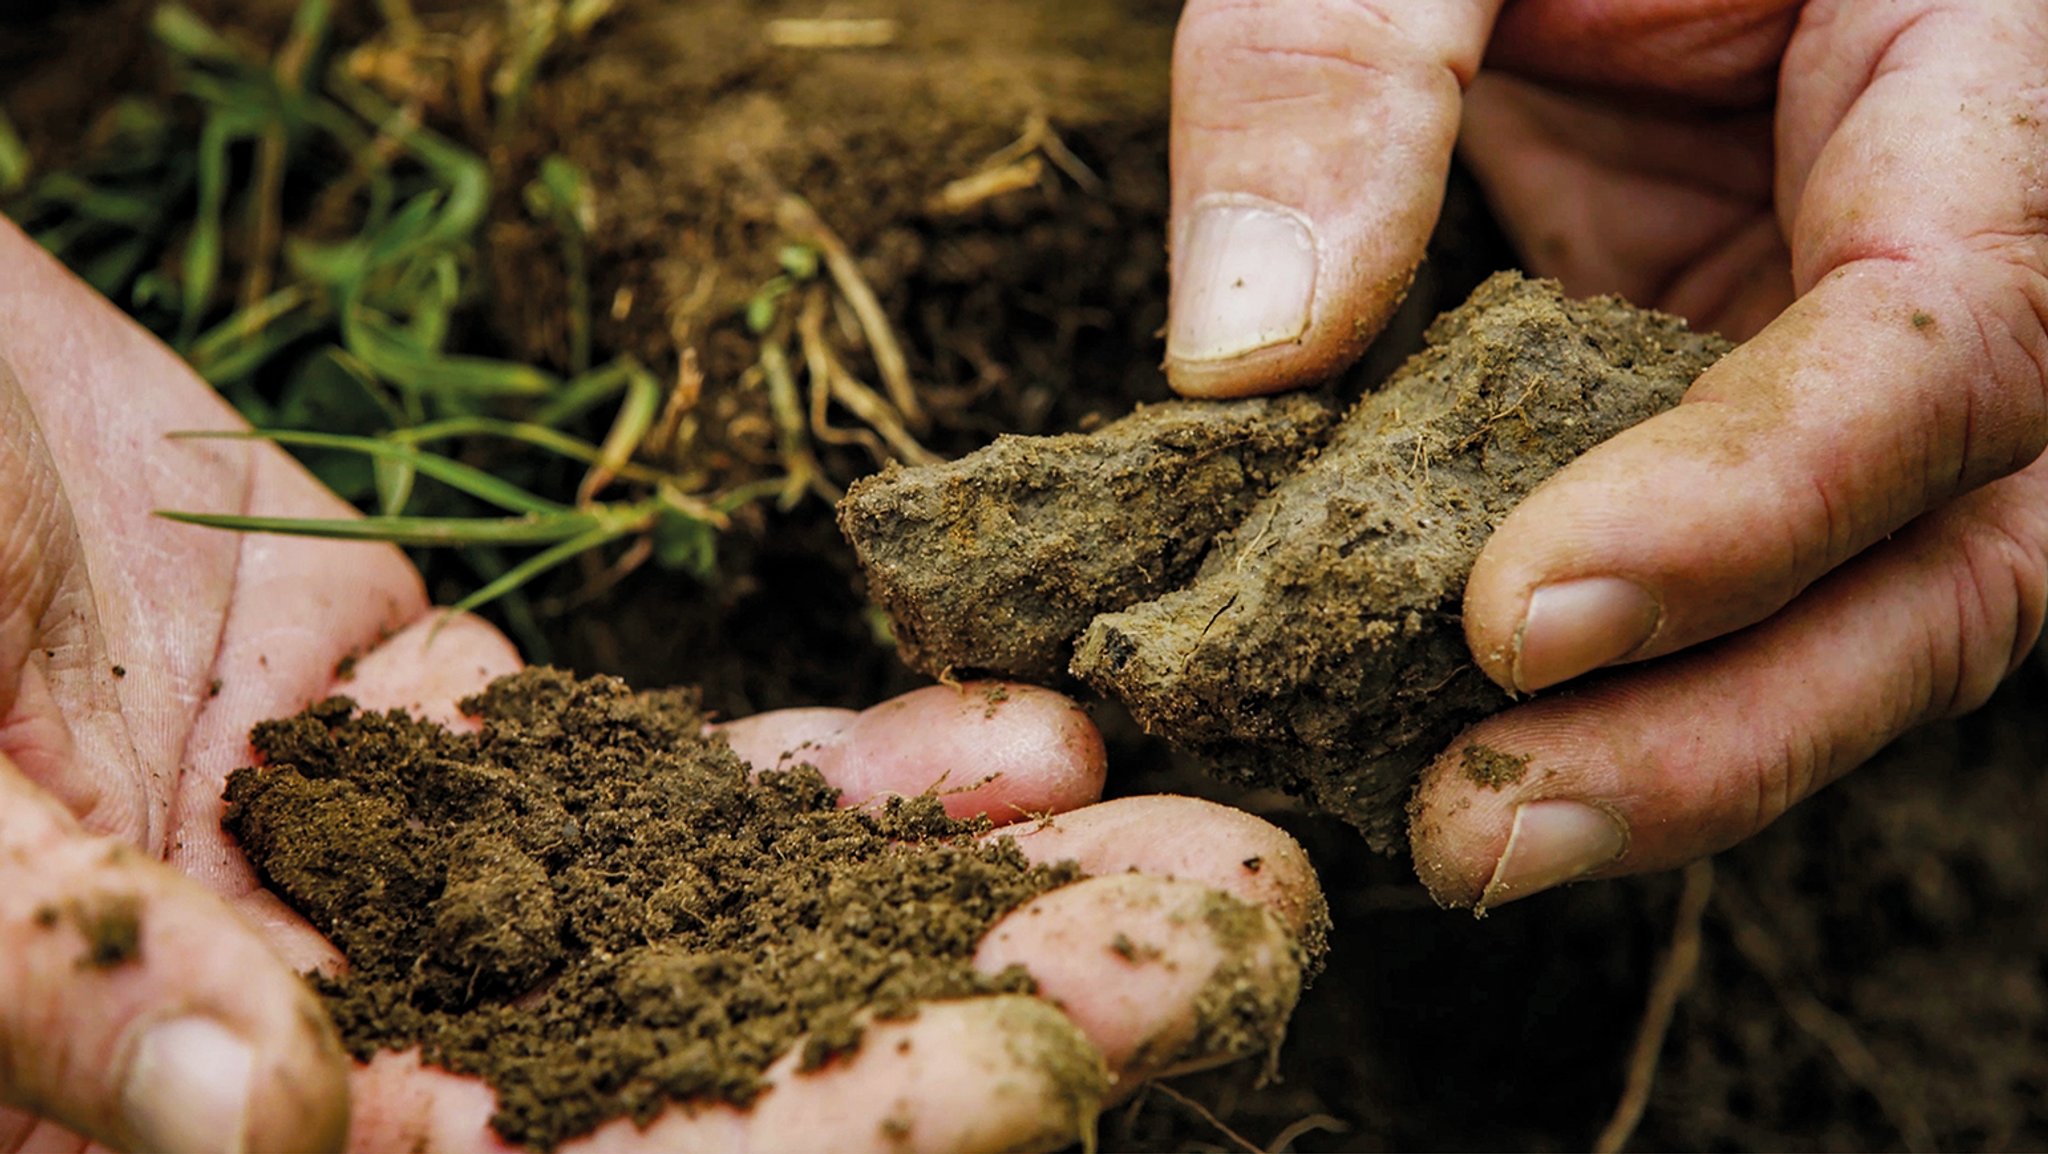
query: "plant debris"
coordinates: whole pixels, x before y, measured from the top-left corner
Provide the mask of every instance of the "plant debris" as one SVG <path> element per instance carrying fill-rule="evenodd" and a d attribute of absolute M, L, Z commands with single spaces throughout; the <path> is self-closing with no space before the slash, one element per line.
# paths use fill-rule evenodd
<path fill-rule="evenodd" d="M 292 718 L 259 725 L 252 738 L 266 765 L 231 775 L 226 822 L 265 880 L 346 953 L 348 973 L 314 978 L 354 1056 L 421 1045 L 426 1062 L 486 1080 L 499 1095 L 493 1125 L 506 1139 L 545 1150 L 621 1115 L 646 1123 L 673 1101 L 750 1102 L 768 1088 L 762 1071 L 795 1043 L 812 1069 L 859 1047 L 864 1020 L 911 1017 L 920 1001 L 1033 990 L 1021 968 L 984 975 L 970 961 L 985 930 L 1012 907 L 1080 876 L 1073 864 L 1031 865 L 1009 840 L 981 841 L 988 823 L 948 819 L 937 797 L 893 798 L 879 806 L 840 810 L 837 794 L 810 766 L 753 776 L 720 738 L 703 736 L 704 717 L 691 691 L 630 692 L 619 681 L 534 669 L 502 679 L 464 704 L 482 731 L 462 734 L 398 713 L 359 712 L 348 698 L 331 698 Z M 1090 1081 L 1074 1097 L 1099 1097 L 1104 1088 Z"/>

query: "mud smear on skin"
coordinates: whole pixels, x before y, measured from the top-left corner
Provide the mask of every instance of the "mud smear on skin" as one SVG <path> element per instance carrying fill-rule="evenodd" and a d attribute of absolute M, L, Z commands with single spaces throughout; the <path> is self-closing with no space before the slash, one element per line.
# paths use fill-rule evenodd
<path fill-rule="evenodd" d="M 925 1000 L 1033 990 L 1021 968 L 983 975 L 970 965 L 974 948 L 994 920 L 1031 897 L 1079 877 L 1076 867 L 1030 865 L 1008 840 L 978 841 L 987 824 L 950 820 L 936 797 L 900 798 L 870 809 L 837 809 L 837 794 L 809 766 L 752 777 L 721 739 L 701 736 L 705 718 L 689 691 L 634 693 L 615 680 L 532 670 L 499 681 L 464 705 L 485 724 L 479 734 L 458 733 L 396 713 L 362 713 L 342 697 L 257 728 L 253 739 L 266 764 L 230 776 L 226 822 L 265 880 L 344 951 L 347 974 L 314 980 L 356 1058 L 420 1045 L 428 1063 L 485 1079 L 499 1094 L 494 1126 L 506 1139 L 544 1150 L 622 1115 L 644 1122 L 679 1100 L 748 1104 L 769 1088 L 762 1071 L 795 1043 L 808 1069 L 857 1050 L 866 1018 L 907 1018 Z M 1100 1069 L 1065 1071 L 1064 1097 L 1100 1099 Z"/>
<path fill-rule="evenodd" d="M 1073 647 L 1071 674 L 1126 705 L 1142 727 L 1200 755 L 1225 776 L 1248 785 L 1278 787 L 1350 822 L 1383 851 L 1399 844 L 1406 798 L 1415 775 L 1461 728 L 1509 703 L 1468 657 L 1459 612 L 1466 576 L 1492 530 L 1541 482 L 1604 439 L 1677 403 L 1687 386 L 1729 348 L 1723 340 L 1615 299 L 1567 301 L 1555 283 L 1498 274 L 1428 330 L 1426 347 L 1350 411 L 1319 446 L 1320 425 L 1233 406 L 1146 409 L 1092 436 L 1004 442 L 947 466 L 896 471 L 856 489 L 841 514 L 880 601 L 923 665 L 941 639 L 947 663 L 1029 676 L 1044 668 L 1016 660 Z M 1218 504 L 1208 484 L 1180 486 L 1157 475 L 1139 499 L 1127 483 L 1146 450 L 1210 463 L 1234 461 L 1268 424 L 1274 448 L 1241 467 L 1240 504 Z M 1206 548 L 1207 556 L 1181 588 L 1175 566 L 1130 561 L 1140 545 L 1146 560 Z M 1059 461 L 1057 501 L 1041 498 L 1038 471 L 1017 466 L 1037 457 Z M 1076 640 L 1072 623 L 1096 613 Z"/>

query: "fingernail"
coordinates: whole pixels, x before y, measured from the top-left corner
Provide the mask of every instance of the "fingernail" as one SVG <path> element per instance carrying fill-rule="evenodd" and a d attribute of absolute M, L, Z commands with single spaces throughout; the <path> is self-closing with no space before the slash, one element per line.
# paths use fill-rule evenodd
<path fill-rule="evenodd" d="M 1167 358 L 1192 362 L 1225 360 L 1297 338 L 1308 328 L 1317 274 L 1317 259 L 1313 231 L 1305 216 L 1257 197 L 1229 196 L 1198 201 L 1183 236 L 1172 297 Z"/>
<path fill-rule="evenodd" d="M 123 1089 L 123 1114 L 140 1148 L 182 1154 L 239 1154 L 245 1147 L 253 1056 L 250 1046 L 215 1021 L 197 1017 L 176 1018 L 152 1026 L 137 1045 Z"/>
<path fill-rule="evenodd" d="M 1558 799 L 1526 803 L 1517 808 L 1508 843 L 1476 908 L 1481 911 L 1533 894 L 1578 878 L 1618 859 L 1627 848 L 1628 830 L 1618 817 L 1599 807 L 1576 801 Z"/>
<path fill-rule="evenodd" d="M 1641 648 L 1658 629 L 1662 609 L 1648 591 L 1633 582 L 1613 577 L 1594 577 L 1541 586 L 1532 596 L 1516 644 L 1513 678 L 1517 688 L 1525 693 L 1554 685 L 1624 657 Z"/>

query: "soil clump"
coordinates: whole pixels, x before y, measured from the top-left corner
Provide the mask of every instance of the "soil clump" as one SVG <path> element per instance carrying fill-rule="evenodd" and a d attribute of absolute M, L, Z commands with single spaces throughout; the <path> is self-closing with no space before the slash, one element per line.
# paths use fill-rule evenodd
<path fill-rule="evenodd" d="M 1175 589 L 1190 578 L 1214 538 L 1241 521 L 1250 507 L 1326 435 L 1337 414 L 1326 398 L 1299 395 L 1224 403 L 1178 401 L 1148 406 L 1091 434 L 1039 437 L 1005 436 L 964 460 L 921 468 L 891 468 L 854 484 L 838 513 L 867 577 L 869 594 L 889 615 L 902 659 L 928 674 L 979 672 L 1055 685 L 1065 678 L 1074 640 L 1096 615 Z"/>
<path fill-rule="evenodd" d="M 1429 328 L 1426 347 L 1352 409 L 1318 449 L 1325 419 L 1295 419 L 1274 436 L 1248 427 L 1294 411 L 1280 402 L 1249 402 L 1196 416 L 1179 407 L 1147 409 L 1096 433 L 1038 442 L 1011 437 L 951 465 L 894 471 L 861 486 L 842 508 L 842 522 L 913 664 L 975 668 L 1058 682 L 1050 662 L 1072 645 L 1071 674 L 1126 705 L 1141 726 L 1199 754 L 1232 779 L 1281 788 L 1353 823 L 1381 850 L 1397 845 L 1412 778 L 1460 729 L 1509 702 L 1468 657 L 1459 609 L 1467 573 L 1493 529 L 1537 484 L 1604 439 L 1677 403 L 1689 383 L 1728 349 L 1724 340 L 1612 298 L 1570 302 L 1555 284 L 1501 273 Z M 1235 501 L 1210 491 L 1243 474 Z M 1190 554 L 1207 554 L 1181 589 Z M 1238 525 L 1208 544 L 1233 516 Z"/>
<path fill-rule="evenodd" d="M 1283 789 L 1354 824 L 1382 851 L 1403 844 L 1403 811 L 1415 776 L 1461 729 L 1510 702 L 1469 658 L 1460 614 L 1465 578 L 1491 532 L 1535 486 L 1597 443 L 1677 403 L 1691 382 L 1730 347 L 1718 337 L 1692 333 L 1680 319 L 1637 309 L 1615 298 L 1567 301 L 1557 285 L 1503 272 L 1430 328 L 1425 349 L 1353 409 L 1321 452 L 1265 499 L 1212 551 L 1189 587 L 1096 620 L 1077 644 L 1073 671 L 1090 685 L 1121 700 L 1144 727 L 1198 752 L 1229 777 Z"/>
<path fill-rule="evenodd" d="M 808 766 L 753 776 L 720 738 L 703 736 L 704 717 L 690 691 L 630 692 L 618 681 L 532 669 L 499 681 L 463 705 L 483 726 L 463 734 L 395 712 L 366 714 L 342 697 L 257 728 L 252 741 L 266 763 L 230 777 L 226 823 L 265 880 L 345 952 L 348 972 L 315 978 L 351 1052 L 365 1061 L 378 1050 L 422 1047 L 426 1062 L 486 1080 L 499 1095 L 494 1127 L 508 1140 L 545 1149 L 620 1115 L 647 1122 L 673 1101 L 749 1102 L 769 1088 L 762 1071 L 799 1041 L 807 1070 L 857 1049 L 866 1017 L 907 1018 L 921 1001 L 1033 990 L 1021 968 L 985 975 L 970 964 L 977 943 L 994 920 L 1028 899 L 1080 876 L 1075 867 L 1031 865 L 1009 840 L 980 841 L 987 824 L 948 819 L 935 795 L 840 810 L 836 793 Z M 1099 1098 L 1107 1086 L 1099 1064 L 1072 1072 L 1075 1100 Z"/>

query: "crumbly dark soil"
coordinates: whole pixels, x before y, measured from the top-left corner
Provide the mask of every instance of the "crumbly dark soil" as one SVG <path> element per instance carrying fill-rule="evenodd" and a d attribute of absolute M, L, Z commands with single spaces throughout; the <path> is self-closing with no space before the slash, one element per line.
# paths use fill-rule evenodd
<path fill-rule="evenodd" d="M 903 659 L 928 674 L 977 672 L 1055 685 L 1064 679 L 1075 639 L 1096 615 L 1173 590 L 1191 578 L 1213 539 L 1242 520 L 1254 503 L 1323 439 L 1337 414 L 1329 400 L 1298 395 L 1227 403 L 1178 401 L 1148 406 L 1093 433 L 1041 438 L 1006 436 L 958 461 L 921 468 L 893 468 L 858 482 L 839 507 L 839 521 L 867 576 L 869 594 L 887 612 Z"/>
<path fill-rule="evenodd" d="M 348 972 L 315 980 L 355 1056 L 420 1045 L 428 1062 L 487 1080 L 499 1094 L 494 1126 L 508 1140 L 545 1149 L 620 1115 L 646 1122 L 672 1101 L 750 1102 L 763 1091 L 766 1065 L 799 1041 L 807 1069 L 858 1048 L 864 1017 L 905 1018 L 920 1001 L 1032 989 L 1020 969 L 984 976 L 969 961 L 990 923 L 1030 897 L 1079 876 L 1073 868 L 1029 865 L 1009 841 L 979 842 L 980 825 L 947 819 L 936 797 L 893 799 L 881 808 L 839 810 L 836 795 L 809 766 L 753 778 L 720 739 L 701 736 L 704 717 L 690 692 L 629 693 L 620 682 L 535 669 L 499 681 L 464 706 L 485 724 L 470 735 L 395 713 L 361 713 L 344 697 L 258 728 L 253 739 L 266 764 L 231 776 L 227 823 L 265 880 L 345 952 Z"/>

